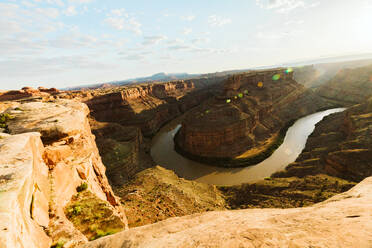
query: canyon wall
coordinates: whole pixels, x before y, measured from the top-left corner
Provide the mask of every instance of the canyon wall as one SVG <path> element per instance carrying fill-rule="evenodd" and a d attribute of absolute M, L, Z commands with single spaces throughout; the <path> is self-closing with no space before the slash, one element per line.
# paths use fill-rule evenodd
<path fill-rule="evenodd" d="M 97 121 L 108 122 L 114 122 L 126 126 L 136 126 L 141 128 L 143 135 L 148 136 L 154 135 L 159 128 L 167 122 L 173 119 L 211 96 L 208 87 L 222 81 L 224 77 L 212 79 L 206 78 L 191 80 L 138 85 L 118 88 L 108 91 L 99 92 L 95 91 L 90 99 L 85 101 L 91 110 L 91 114 Z"/>
<path fill-rule="evenodd" d="M 308 175 L 326 174 L 332 176 L 356 182 L 358 182 L 367 177 L 372 175 L 372 98 L 367 101 L 353 106 L 343 112 L 330 115 L 316 125 L 314 132 L 308 138 L 305 148 L 295 162 L 287 166 L 286 170 L 274 174 L 275 177 L 290 177 L 294 176 L 301 177 Z"/>
<path fill-rule="evenodd" d="M 316 91 L 319 95 L 327 99 L 343 106 L 351 106 L 355 104 L 360 103 L 367 100 L 372 94 L 372 65 L 351 69 L 343 69 L 337 72 L 337 74 L 330 80 L 326 83 L 319 87 Z"/>
<path fill-rule="evenodd" d="M 292 72 L 284 69 L 263 71 L 238 75 L 226 80 L 223 93 L 198 107 L 189 113 L 182 123 L 182 127 L 177 135 L 175 140 L 179 149 L 192 156 L 210 158 L 223 159 L 232 159 L 250 149 L 257 152 L 264 150 L 279 135 L 279 131 L 291 121 L 325 108 L 330 107 L 325 101 L 293 80 Z"/>
<path fill-rule="evenodd" d="M 127 225 L 126 217 L 119 200 L 112 191 L 105 174 L 105 167 L 102 163 L 89 124 L 88 118 L 89 110 L 86 105 L 78 102 L 66 100 L 60 100 L 52 102 L 31 102 L 19 104 L 7 109 L 1 116 L 9 116 L 6 120 L 6 129 L 9 134 L 2 134 L 0 151 L 4 160 L 1 164 L 1 197 L 6 197 L 7 201 L 1 201 L 1 222 L 8 226 L 1 229 L 1 247 L 48 247 L 52 244 L 64 244 L 64 247 L 72 247 L 97 237 L 112 225 L 115 225 L 117 231 L 125 229 Z M 76 216 L 94 220 L 92 216 L 84 216 L 80 213 L 90 212 L 94 213 L 94 209 L 88 209 L 100 203 L 108 215 L 100 218 L 106 219 L 105 225 L 97 225 L 88 231 L 76 222 Z M 80 205 L 75 204 L 72 210 L 65 207 L 72 202 L 76 203 L 77 196 L 84 191 L 89 198 L 90 205 L 81 205 L 85 199 L 80 199 Z M 111 221 L 110 216 L 116 216 L 115 221 Z"/>

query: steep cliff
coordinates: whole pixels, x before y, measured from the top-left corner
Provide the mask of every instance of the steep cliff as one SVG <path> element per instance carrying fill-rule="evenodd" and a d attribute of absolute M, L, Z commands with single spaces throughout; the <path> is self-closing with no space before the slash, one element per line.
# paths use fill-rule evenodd
<path fill-rule="evenodd" d="M 338 72 L 333 78 L 323 85 L 317 89 L 317 93 L 328 100 L 333 101 L 344 106 L 350 106 L 355 104 L 360 103 L 368 99 L 372 94 L 372 65 L 351 69 L 343 69 Z"/>
<path fill-rule="evenodd" d="M 106 167 L 106 174 L 111 184 L 111 185 L 120 186 L 126 182 L 141 170 L 148 168 L 154 165 L 153 161 L 148 154 L 149 149 L 146 142 L 145 142 L 140 128 L 133 126 L 123 126 L 117 123 L 99 122 L 90 118 L 90 123 L 93 133 L 96 137 L 96 141 L 102 160 Z"/>
<path fill-rule="evenodd" d="M 316 95 L 310 90 L 306 90 L 303 86 L 295 82 L 292 77 L 292 72 L 281 69 L 243 74 L 237 77 L 228 79 L 225 83 L 224 92 L 219 96 L 208 101 L 189 113 L 184 120 L 181 128 L 175 139 L 177 150 L 190 158 L 206 162 L 214 162 L 226 167 L 241 166 L 256 163 L 271 154 L 261 155 L 266 150 L 271 150 L 279 142 L 290 122 L 303 116 L 331 106 Z"/>
<path fill-rule="evenodd" d="M 6 123 L 10 135 L 0 141 L 5 144 L 0 148 L 7 155 L 0 157 L 5 160 L 1 165 L 3 170 L 1 174 L 7 181 L 3 192 L 10 195 L 8 205 L 1 209 L 5 224 L 9 222 L 9 214 L 3 214 L 3 211 L 12 211 L 13 207 L 20 209 L 13 213 L 13 217 L 22 216 L 13 224 L 1 230 L 1 238 L 7 237 L 10 233 L 17 238 L 17 245 L 4 241 L 1 245 L 8 247 L 49 247 L 50 243 L 59 244 L 64 243 L 65 247 L 71 247 L 80 243 L 87 242 L 87 237 L 79 225 L 74 225 L 71 218 L 65 214 L 65 208 L 73 198 L 80 194 L 78 191 L 88 191 L 92 193 L 91 201 L 103 201 L 111 215 L 118 216 L 114 223 L 121 222 L 123 227 L 117 231 L 126 228 L 126 218 L 120 202 L 111 189 L 105 174 L 105 168 L 101 161 L 89 124 L 87 117 L 89 110 L 85 104 L 66 100 L 60 100 L 52 102 L 31 102 L 19 104 L 16 108 L 9 108 L 5 114 L 11 116 Z M 21 167 L 17 167 L 16 161 L 20 161 Z M 29 234 L 21 235 L 26 229 Z M 83 210 L 94 205 L 87 205 Z M 100 231 L 100 225 L 95 230 Z M 28 229 L 29 225 L 33 229 Z M 39 133 L 40 137 L 35 132 Z"/>
<path fill-rule="evenodd" d="M 142 133 L 146 136 L 152 136 L 162 125 L 178 116 L 183 112 L 197 105 L 212 95 L 206 88 L 211 84 L 210 79 L 198 79 L 196 80 L 178 81 L 163 83 L 146 84 L 116 88 L 106 91 L 96 91 L 92 92 L 92 97 L 85 101 L 88 105 L 91 111 L 92 116 L 98 121 L 107 122 L 114 122 L 126 126 L 136 126 L 141 128 Z M 223 79 L 218 78 L 212 83 L 217 83 Z"/>

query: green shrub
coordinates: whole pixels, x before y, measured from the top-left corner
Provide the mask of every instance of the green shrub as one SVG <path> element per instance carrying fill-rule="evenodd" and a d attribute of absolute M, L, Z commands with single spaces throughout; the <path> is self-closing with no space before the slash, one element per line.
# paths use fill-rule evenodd
<path fill-rule="evenodd" d="M 83 182 L 83 183 L 75 189 L 79 192 L 81 192 L 87 189 L 88 188 L 88 184 L 85 182 Z"/>
<path fill-rule="evenodd" d="M 58 242 L 52 245 L 51 248 L 63 248 L 65 243 L 64 241 L 58 241 Z"/>

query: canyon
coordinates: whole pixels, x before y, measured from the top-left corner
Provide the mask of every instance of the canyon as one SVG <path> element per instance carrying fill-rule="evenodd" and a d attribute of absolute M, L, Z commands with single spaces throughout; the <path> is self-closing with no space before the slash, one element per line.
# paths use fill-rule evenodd
<path fill-rule="evenodd" d="M 371 172 L 372 164 L 371 119 L 371 101 L 367 76 L 372 74 L 368 67 L 342 71 L 314 92 L 294 81 L 291 69 L 277 69 L 202 78 L 89 90 L 69 91 L 24 88 L 20 91 L 2 92 L 0 96 L 1 126 L 0 141 L 0 247 L 238 247 L 277 246 L 371 247 Z M 255 183 L 227 186 L 216 186 L 183 179 L 171 171 L 156 165 L 150 154 L 151 139 L 166 123 L 181 117 L 182 126 L 175 140 L 179 148 L 187 152 L 186 156 L 207 161 L 222 161 L 221 166 L 234 167 L 233 159 L 248 158 L 268 149 L 288 127 L 288 123 L 315 112 L 339 106 L 348 106 L 348 110 L 328 116 L 317 124 L 300 156 L 283 170 Z M 339 82 L 342 77 L 349 82 L 343 90 Z M 354 80 L 356 76 L 362 76 L 363 80 Z M 350 96 L 342 99 L 342 94 Z"/>
<path fill-rule="evenodd" d="M 278 69 L 234 75 L 225 82 L 223 93 L 207 101 L 188 113 L 182 122 L 182 126 L 175 138 L 176 149 L 182 154 L 192 159 L 206 163 L 211 163 L 225 167 L 239 167 L 256 164 L 272 154 L 266 151 L 279 143 L 291 123 L 301 117 L 324 109 L 331 108 L 331 105 L 315 94 L 293 80 L 293 72 L 285 69 Z"/>

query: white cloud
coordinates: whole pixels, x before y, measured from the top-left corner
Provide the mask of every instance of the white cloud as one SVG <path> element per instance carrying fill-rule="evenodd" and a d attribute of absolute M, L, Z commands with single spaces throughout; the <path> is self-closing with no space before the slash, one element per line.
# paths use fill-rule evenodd
<path fill-rule="evenodd" d="M 77 12 L 75 8 L 75 6 L 69 6 L 64 12 L 65 15 L 68 16 L 73 16 L 77 14 Z"/>
<path fill-rule="evenodd" d="M 115 9 L 111 10 L 111 14 L 117 16 L 121 17 L 123 16 L 127 18 L 129 17 L 129 16 L 126 12 L 124 8 L 120 8 L 122 9 Z"/>
<path fill-rule="evenodd" d="M 59 16 L 59 10 L 55 8 L 37 8 L 36 11 L 41 14 L 47 17 L 55 19 L 56 18 Z"/>
<path fill-rule="evenodd" d="M 157 44 L 162 41 L 167 39 L 167 37 L 162 35 L 158 35 L 160 36 L 145 36 L 143 41 L 142 44 L 143 45 L 153 45 Z"/>
<path fill-rule="evenodd" d="M 223 26 L 232 22 L 231 19 L 222 17 L 215 15 L 210 15 L 208 18 L 208 24 L 209 22 L 210 26 L 215 27 L 219 27 Z"/>
<path fill-rule="evenodd" d="M 284 24 L 288 26 L 299 25 L 301 25 L 305 23 L 305 21 L 303 20 L 290 20 L 284 23 Z"/>
<path fill-rule="evenodd" d="M 183 30 L 183 34 L 186 35 L 190 35 L 188 34 L 192 33 L 192 28 L 186 28 Z"/>
<path fill-rule="evenodd" d="M 23 1 L 21 2 L 22 4 L 23 5 L 27 7 L 33 7 L 36 5 L 34 3 L 27 1 Z"/>
<path fill-rule="evenodd" d="M 181 19 L 185 21 L 192 21 L 196 18 L 195 17 L 194 15 L 190 15 L 186 16 L 182 16 Z"/>
<path fill-rule="evenodd" d="M 194 44 L 206 43 L 210 42 L 210 39 L 209 38 L 201 37 L 197 37 L 199 38 L 195 38 L 190 41 Z"/>
<path fill-rule="evenodd" d="M 267 40 L 277 40 L 290 37 L 295 37 L 304 33 L 304 31 L 302 30 L 297 29 L 295 30 L 286 31 L 278 32 L 260 32 L 256 34 L 256 37 L 260 39 Z"/>
<path fill-rule="evenodd" d="M 45 3 L 53 5 L 56 5 L 62 7 L 64 6 L 64 2 L 61 0 L 33 0 L 36 2 L 41 3 Z"/>
<path fill-rule="evenodd" d="M 129 60 L 141 60 L 145 59 L 145 56 L 140 54 L 131 54 L 133 55 L 128 55 L 123 57 L 124 59 Z"/>
<path fill-rule="evenodd" d="M 92 2 L 94 0 L 68 0 L 69 3 L 76 4 L 87 4 Z"/>
<path fill-rule="evenodd" d="M 126 9 L 112 9 L 108 17 L 104 20 L 105 23 L 118 30 L 125 30 L 130 31 L 138 35 L 142 35 L 141 24 L 133 17 L 128 14 L 125 10 Z"/>
<path fill-rule="evenodd" d="M 306 0 L 256 0 L 256 4 L 260 7 L 265 9 L 274 10 L 279 13 L 288 13 L 292 11 L 293 10 L 300 8 L 312 8 L 318 6 L 321 2 L 317 2 L 307 3 Z"/>

